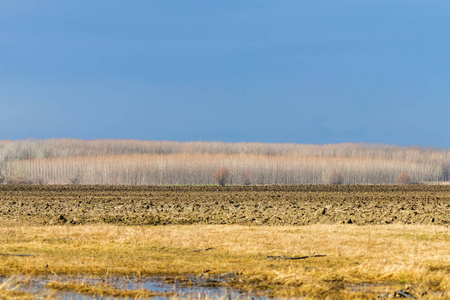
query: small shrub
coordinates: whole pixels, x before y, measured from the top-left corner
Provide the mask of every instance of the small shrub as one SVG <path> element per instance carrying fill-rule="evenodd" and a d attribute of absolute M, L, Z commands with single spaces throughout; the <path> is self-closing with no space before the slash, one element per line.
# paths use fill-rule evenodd
<path fill-rule="evenodd" d="M 45 185 L 46 183 L 46 181 L 44 179 L 40 178 L 36 179 L 35 185 L 36 184 L 41 185 Z"/>
<path fill-rule="evenodd" d="M 342 175 L 341 174 L 337 172 L 333 172 L 330 176 L 329 180 L 329 184 L 338 185 L 339 185 L 343 184 L 344 180 Z"/>
<path fill-rule="evenodd" d="M 242 177 L 243 177 L 243 184 L 246 185 L 251 185 L 250 175 L 249 174 L 248 170 L 244 170 Z"/>
<path fill-rule="evenodd" d="M 215 179 L 216 183 L 222 186 L 223 186 L 228 182 L 230 174 L 228 169 L 225 167 L 219 167 L 215 172 L 213 176 L 214 176 L 214 181 Z"/>
<path fill-rule="evenodd" d="M 408 174 L 403 172 L 403 173 L 398 174 L 396 178 L 396 184 L 410 184 L 411 182 L 410 178 Z"/>
<path fill-rule="evenodd" d="M 12 178 L 7 180 L 6 183 L 12 185 L 27 185 L 32 184 L 34 183 L 30 180 L 28 180 L 20 178 Z"/>
<path fill-rule="evenodd" d="M 77 185 L 79 182 L 79 178 L 77 177 L 68 177 L 71 185 Z"/>
<path fill-rule="evenodd" d="M 80 183 L 80 171 L 78 170 L 73 170 L 69 175 L 68 173 L 67 177 L 72 185 L 76 185 Z"/>

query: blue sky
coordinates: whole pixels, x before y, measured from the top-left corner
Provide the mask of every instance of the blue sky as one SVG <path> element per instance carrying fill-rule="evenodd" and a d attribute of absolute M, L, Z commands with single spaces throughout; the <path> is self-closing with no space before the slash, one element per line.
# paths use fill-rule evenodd
<path fill-rule="evenodd" d="M 350 142 L 430 146 L 450 149 L 449 121 L 450 104 L 450 1 L 393 0 L 339 1 L 332 0 L 290 1 L 195 0 L 191 1 L 116 1 L 30 1 L 2 0 L 0 4 L 0 139 L 51 138 L 67 137 L 88 139 L 113 138 L 155 140 L 302 143 L 320 144 Z"/>

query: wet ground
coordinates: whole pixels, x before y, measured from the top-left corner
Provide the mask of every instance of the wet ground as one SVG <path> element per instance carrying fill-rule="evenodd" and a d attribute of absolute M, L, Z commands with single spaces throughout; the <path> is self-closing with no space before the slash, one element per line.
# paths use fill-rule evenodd
<path fill-rule="evenodd" d="M 150 298 L 155 300 L 170 299 L 246 299 L 258 300 L 275 299 L 263 295 L 263 293 L 254 294 L 240 291 L 230 287 L 215 285 L 219 282 L 226 283 L 226 280 L 220 278 L 214 279 L 210 278 L 206 280 L 196 277 L 186 277 L 180 280 L 157 277 L 144 278 L 111 276 L 106 278 L 59 276 L 30 276 L 0 277 L 0 287 L 12 291 L 22 291 L 30 294 L 37 298 L 81 300 L 114 299 L 132 299 L 136 297 L 122 297 L 102 295 L 88 292 L 63 291 L 52 288 L 51 282 L 59 284 L 70 283 L 82 284 L 94 286 L 101 284 L 103 286 L 108 286 L 114 289 L 123 290 L 145 290 L 163 294 Z M 384 284 L 360 283 L 358 284 L 342 284 L 342 286 L 337 288 L 345 289 L 351 294 L 378 294 L 377 298 L 409 298 L 414 299 L 417 294 L 414 287 L 400 284 Z M 289 297 L 289 299 L 300 299 L 293 297 Z"/>
<path fill-rule="evenodd" d="M 73 300 L 112 299 L 132 299 L 127 297 L 110 296 L 70 291 L 61 291 L 53 288 L 48 284 L 52 282 L 61 284 L 70 283 L 84 284 L 94 286 L 99 284 L 121 290 L 145 290 L 166 295 L 155 296 L 151 298 L 156 300 L 161 299 L 245 299 L 266 299 L 268 298 L 255 296 L 248 293 L 240 292 L 235 289 L 229 287 L 213 286 L 208 286 L 208 281 L 193 277 L 191 279 L 173 280 L 168 280 L 162 277 L 141 278 L 129 277 L 117 277 L 111 276 L 107 278 L 58 276 L 54 276 L 34 276 L 0 277 L 0 287 L 3 283 L 7 290 L 22 291 L 27 292 L 39 298 L 69 299 Z"/>

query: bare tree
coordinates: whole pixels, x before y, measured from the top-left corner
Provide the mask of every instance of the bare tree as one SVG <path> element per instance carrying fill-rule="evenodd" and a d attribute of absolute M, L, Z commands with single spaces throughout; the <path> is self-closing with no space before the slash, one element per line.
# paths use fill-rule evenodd
<path fill-rule="evenodd" d="M 450 180 L 450 150 L 428 149 L 382 145 L 347 144 L 325 145 L 267 144 L 260 143 L 174 142 L 119 140 L 97 140 L 89 141 L 66 139 L 45 140 L 0 141 L 0 173 L 3 177 L 3 183 L 14 182 L 24 182 L 60 184 L 129 184 L 135 185 L 206 184 L 286 184 L 290 185 L 303 184 L 394 184 L 399 173 L 404 172 L 415 182 Z M 213 175 L 222 166 L 227 166 L 229 175 L 219 182 Z M 340 173 L 333 175 L 333 171 Z"/>
<path fill-rule="evenodd" d="M 219 167 L 215 172 L 213 176 L 215 181 L 219 184 L 219 185 L 224 186 L 229 179 L 230 175 L 229 171 L 226 167 L 222 166 L 223 167 Z"/>
<path fill-rule="evenodd" d="M 244 170 L 242 175 L 243 179 L 243 184 L 245 185 L 249 185 L 251 184 L 251 180 L 250 177 L 249 172 L 248 170 Z"/>
<path fill-rule="evenodd" d="M 442 180 L 445 181 L 449 181 L 450 179 L 450 162 L 446 163 L 445 162 L 442 166 Z"/>

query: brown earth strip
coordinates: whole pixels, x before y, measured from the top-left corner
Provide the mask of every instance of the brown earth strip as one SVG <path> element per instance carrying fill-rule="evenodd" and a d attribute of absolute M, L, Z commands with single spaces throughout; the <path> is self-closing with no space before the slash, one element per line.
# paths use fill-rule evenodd
<path fill-rule="evenodd" d="M 178 224 L 236 224 L 259 225 L 284 225 L 335 224 L 339 223 L 363 225 L 368 224 L 450 224 L 450 186 L 446 185 L 371 185 L 341 186 L 321 185 L 299 186 L 112 186 L 59 185 L 0 185 L 0 219 L 15 220 L 40 224 L 69 224 L 110 223 L 128 225 L 155 225 Z"/>

